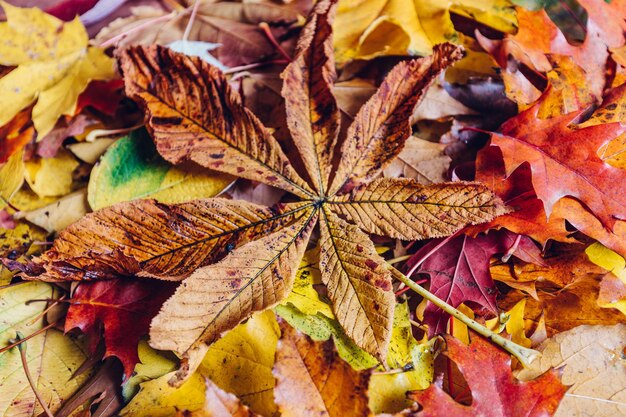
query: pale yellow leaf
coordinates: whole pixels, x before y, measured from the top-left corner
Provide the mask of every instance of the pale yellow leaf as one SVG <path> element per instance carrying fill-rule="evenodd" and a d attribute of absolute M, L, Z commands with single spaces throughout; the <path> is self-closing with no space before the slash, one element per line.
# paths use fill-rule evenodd
<path fill-rule="evenodd" d="M 7 18 L 7 22 L 0 23 L 0 65 L 18 67 L 0 79 L 0 106 L 3 110 L 0 116 L 0 125 L 4 125 L 21 110 L 36 101 L 31 115 L 39 138 L 43 138 L 54 126 L 61 115 L 72 115 L 75 110 L 77 98 L 91 80 L 111 79 L 114 75 L 113 61 L 102 50 L 88 46 L 88 34 L 78 18 L 70 22 L 64 22 L 36 8 L 21 9 L 2 2 Z"/>
<path fill-rule="evenodd" d="M 73 378 L 73 374 L 87 358 L 86 352 L 79 343 L 55 329 L 50 329 L 26 342 L 26 357 L 30 372 L 36 384 L 36 388 L 53 413 L 60 407 L 62 401 L 69 398 L 88 378 L 91 372 L 86 372 Z M 9 340 L 15 338 L 18 331 L 27 336 L 43 327 L 45 315 L 41 315 L 47 304 L 40 302 L 26 303 L 34 299 L 56 298 L 58 294 L 50 284 L 37 282 L 29 282 L 6 288 L 0 290 L 0 310 L 11 313 L 0 316 L 0 347 L 10 344 Z M 43 412 L 25 376 L 19 351 L 16 347 L 0 354 L 0 384 L 2 391 L 0 398 L 0 414 L 12 417 L 29 417 Z"/>
<path fill-rule="evenodd" d="M 79 166 L 79 162 L 74 158 L 72 154 L 61 148 L 54 158 L 39 158 L 32 160 L 26 162 L 26 180 L 32 190 L 40 197 L 56 197 L 66 195 L 71 191 L 73 176 L 73 171 Z"/>

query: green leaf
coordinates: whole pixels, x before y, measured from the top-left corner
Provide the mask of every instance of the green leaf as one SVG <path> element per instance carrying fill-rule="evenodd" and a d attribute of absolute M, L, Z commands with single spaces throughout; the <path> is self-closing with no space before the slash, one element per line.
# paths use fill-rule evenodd
<path fill-rule="evenodd" d="M 93 168 L 88 187 L 88 198 L 90 206 L 95 210 L 120 202 L 143 198 L 154 198 L 163 203 L 177 203 L 199 198 L 213 197 L 218 194 L 234 180 L 227 174 L 215 173 L 190 163 L 174 167 L 159 156 L 153 143 L 143 129 L 134 132 L 111 145 L 98 164 Z"/>

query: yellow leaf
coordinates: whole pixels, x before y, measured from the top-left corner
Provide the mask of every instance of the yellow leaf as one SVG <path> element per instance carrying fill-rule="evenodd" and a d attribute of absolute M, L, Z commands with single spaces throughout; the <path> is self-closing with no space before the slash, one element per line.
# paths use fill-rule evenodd
<path fill-rule="evenodd" d="M 431 383 L 434 375 L 435 343 L 437 339 L 433 339 L 429 342 L 420 344 L 413 336 L 409 316 L 408 303 L 397 304 L 394 314 L 394 324 L 387 359 L 387 364 L 391 369 L 402 370 L 402 372 L 390 373 L 374 373 L 370 379 L 369 392 L 369 405 L 372 411 L 377 414 L 384 412 L 389 413 L 398 412 L 410 406 L 411 402 L 406 399 L 406 392 L 409 391 L 426 389 Z"/>
<path fill-rule="evenodd" d="M 384 55 L 429 55 L 432 47 L 436 44 L 451 40 L 456 41 L 458 37 L 450 18 L 450 11 L 504 32 L 512 32 L 516 29 L 517 21 L 514 9 L 508 0 L 432 0 L 428 1 L 408 0 L 340 0 L 338 8 L 337 17 L 334 24 L 335 38 L 336 60 L 340 63 L 353 59 L 369 59 Z"/>
<path fill-rule="evenodd" d="M 315 284 L 321 284 L 321 277 L 318 264 L 319 260 L 319 252 L 316 250 L 308 250 L 305 254 L 300 264 L 291 293 L 281 302 L 281 305 L 291 304 L 302 313 L 308 315 L 315 315 L 319 313 L 331 319 L 335 318 L 329 305 L 321 300 L 318 293 L 313 286 Z"/>
<path fill-rule="evenodd" d="M 138 346 L 139 363 L 136 364 L 132 376 L 122 387 L 124 397 L 128 402 L 136 395 L 139 389 L 139 385 L 143 382 L 152 380 L 158 378 L 175 370 L 177 365 L 174 361 L 159 354 L 159 352 L 150 347 L 146 341 L 142 340 Z"/>
<path fill-rule="evenodd" d="M 61 148 L 55 157 L 51 158 L 41 158 L 26 162 L 26 180 L 30 187 L 39 197 L 47 197 L 62 196 L 67 194 L 71 191 L 73 171 L 79 166 L 79 162 L 68 152 Z"/>
<path fill-rule="evenodd" d="M 4 125 L 20 111 L 36 101 L 31 115 L 39 138 L 43 138 L 54 126 L 60 116 L 74 114 L 78 96 L 86 87 L 90 80 L 102 80 L 112 78 L 114 74 L 113 60 L 98 48 L 88 47 L 88 34 L 78 18 L 67 23 L 45 13 L 38 8 L 21 9 L 2 2 L 7 18 L 7 22 L 0 23 L 0 65 L 17 67 L 0 80 L 0 106 L 3 110 L 0 116 L 0 125 Z"/>
<path fill-rule="evenodd" d="M 87 200 L 87 192 L 85 188 L 69 194 L 50 204 L 30 211 L 21 211 L 13 217 L 24 219 L 44 229 L 50 233 L 54 233 L 59 232 L 80 219 L 89 211 Z"/>
<path fill-rule="evenodd" d="M 23 162 L 23 152 L 17 152 L 10 157 L 6 163 L 0 166 L 0 209 L 6 208 L 6 201 L 10 201 L 14 195 L 20 188 L 22 186 L 24 179 L 25 166 Z"/>
<path fill-rule="evenodd" d="M 199 372 L 210 379 L 223 390 L 235 394 L 254 411 L 264 416 L 272 416 L 276 411 L 273 392 L 275 382 L 272 373 L 277 342 L 280 335 L 280 331 L 273 312 L 268 310 L 255 315 L 244 324 L 240 325 L 226 335 L 211 346 L 200 367 Z"/>
<path fill-rule="evenodd" d="M 29 369 L 38 391 L 53 413 L 58 409 L 62 401 L 70 397 L 86 381 L 91 373 L 87 372 L 72 378 L 73 374 L 86 359 L 86 355 L 81 346 L 58 330 L 51 329 L 26 341 L 26 356 Z M 39 302 L 25 303 L 30 300 L 56 297 L 55 290 L 51 285 L 39 282 L 29 282 L 0 290 L 0 310 L 11 312 L 0 317 L 0 347 L 8 345 L 10 339 L 15 338 L 18 331 L 27 336 L 44 327 L 44 318 L 41 314 L 46 307 L 46 303 Z M 0 384 L 2 391 L 0 398 L 0 414 L 7 416 L 38 415 L 43 412 L 25 376 L 19 350 L 15 347 L 0 354 Z"/>
<path fill-rule="evenodd" d="M 6 229 L 0 228 L 0 257 L 6 257 L 20 261 L 26 261 L 21 255 L 31 255 L 44 247 L 40 245 L 31 245 L 35 241 L 44 241 L 46 237 L 46 233 L 40 229 L 25 222 L 18 221 L 14 229 Z M 8 284 L 11 280 L 15 272 L 8 270 L 4 265 L 0 264 L 0 286 Z"/>
<path fill-rule="evenodd" d="M 92 171 L 89 183 L 89 205 L 95 210 L 123 201 L 128 201 L 139 198 L 152 198 L 164 203 L 178 203 L 198 198 L 206 198 L 215 196 L 234 180 L 231 176 L 212 172 L 192 164 L 174 167 L 161 158 L 147 135 L 140 131 L 117 141 L 110 147 Z"/>
<path fill-rule="evenodd" d="M 165 417 L 174 416 L 177 410 L 185 410 L 194 411 L 199 409 L 205 404 L 205 378 L 209 378 L 221 389 L 234 394 L 255 411 L 265 416 L 272 416 L 276 410 L 273 398 L 274 379 L 272 375 L 276 346 L 280 333 L 273 312 L 265 311 L 255 315 L 245 323 L 238 326 L 224 335 L 221 339 L 211 346 L 198 370 L 179 388 L 169 386 L 168 381 L 176 374 L 172 372 L 140 384 L 140 391 L 121 412 L 121 416 L 136 417 L 146 416 L 155 417 Z M 160 359 L 155 360 L 161 364 L 150 368 L 155 371 L 165 369 L 167 365 Z"/>
<path fill-rule="evenodd" d="M 598 299 L 598 303 L 601 307 L 612 308 L 616 308 L 626 315 L 626 263 L 625 259 L 613 251 L 605 247 L 599 243 L 594 243 L 587 248 L 585 252 L 591 261 L 597 265 L 609 271 L 610 275 L 605 276 L 600 284 L 600 289 Z"/>

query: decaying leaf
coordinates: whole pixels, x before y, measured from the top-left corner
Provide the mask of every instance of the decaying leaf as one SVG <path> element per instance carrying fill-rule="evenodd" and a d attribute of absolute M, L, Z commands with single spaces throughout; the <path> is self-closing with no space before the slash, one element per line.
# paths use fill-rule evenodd
<path fill-rule="evenodd" d="M 296 271 L 302 257 L 315 222 L 315 212 L 310 211 L 299 219 L 292 225 L 236 249 L 219 262 L 199 269 L 183 282 L 172 298 L 165 303 L 158 316 L 152 321 L 150 333 L 152 346 L 159 349 L 186 352 L 199 350 L 205 353 L 207 345 L 218 339 L 221 334 L 248 318 L 255 312 L 265 310 L 275 305 L 291 291 Z M 200 363 L 192 363 L 182 368 L 183 372 L 193 371 Z M 203 355 L 194 356 L 201 361 Z"/>
<path fill-rule="evenodd" d="M 63 231 L 55 241 L 53 249 L 45 253 L 38 261 L 47 271 L 37 278 L 41 280 L 112 278 L 134 274 L 179 280 L 191 274 L 195 269 L 222 256 L 238 243 L 261 233 L 266 233 L 292 217 L 293 212 L 277 213 L 267 208 L 244 202 L 219 199 L 207 199 L 167 206 L 152 200 L 140 200 L 115 205 L 86 216 Z M 177 219 L 177 228 L 171 228 L 173 219 Z M 36 264 L 32 273 L 41 272 Z M 211 213 L 210 222 L 207 217 L 206 213 Z"/>
<path fill-rule="evenodd" d="M 370 376 L 369 372 L 357 372 L 339 358 L 331 341 L 323 342 L 314 342 L 310 338 L 287 325 L 281 326 L 282 335 L 278 343 L 273 374 L 276 378 L 275 398 L 281 415 L 288 417 L 307 416 L 370 416 L 367 398 L 367 389 Z"/>
<path fill-rule="evenodd" d="M 102 50 L 88 46 L 87 32 L 79 19 L 66 23 L 36 8 L 26 9 L 18 8 L 3 2 L 1 4 L 7 16 L 7 22 L 0 23 L 0 39 L 4 40 L 0 47 L 0 65 L 17 67 L 0 79 L 0 106 L 3 110 L 0 116 L 0 125 L 4 125 L 21 111 L 36 101 L 32 111 L 32 119 L 39 138 L 43 138 L 54 126 L 61 115 L 73 115 L 79 95 L 87 86 L 90 80 L 96 79 L 105 80 L 114 76 L 113 60 L 106 56 Z"/>
<path fill-rule="evenodd" d="M 564 397 L 553 416 L 562 417 L 580 415 L 599 417 L 619 416 L 626 412 L 626 363 L 624 359 L 624 351 L 626 336 L 626 325 L 619 324 L 612 326 L 580 326 L 559 334 L 545 341 L 540 347 L 542 354 L 541 360 L 536 362 L 529 368 L 518 372 L 517 377 L 523 380 L 533 379 L 551 368 L 558 368 L 562 370 L 562 383 L 568 387 Z"/>
<path fill-rule="evenodd" d="M 552 370 L 531 381 L 521 382 L 513 377 L 510 367 L 511 359 L 508 355 L 482 338 L 472 333 L 470 345 L 466 346 L 461 342 L 450 336 L 446 336 L 447 348 L 446 355 L 455 362 L 465 378 L 473 394 L 471 405 L 462 405 L 450 397 L 441 387 L 441 381 L 437 381 L 426 390 L 411 392 L 408 397 L 420 403 L 424 410 L 409 415 L 417 417 L 440 417 L 448 415 L 497 417 L 518 415 L 538 417 L 553 414 L 567 389 L 559 380 L 558 374 Z"/>

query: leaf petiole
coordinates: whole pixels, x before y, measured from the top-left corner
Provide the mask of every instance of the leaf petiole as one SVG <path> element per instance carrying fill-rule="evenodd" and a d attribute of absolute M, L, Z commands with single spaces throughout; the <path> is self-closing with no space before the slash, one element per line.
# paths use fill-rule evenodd
<path fill-rule="evenodd" d="M 476 332 L 502 348 L 517 358 L 524 367 L 528 367 L 531 363 L 541 355 L 538 351 L 521 346 L 508 340 L 465 315 L 413 281 L 396 269 L 390 266 L 391 271 L 393 276 L 408 287 L 450 315 L 457 319 Z"/>

